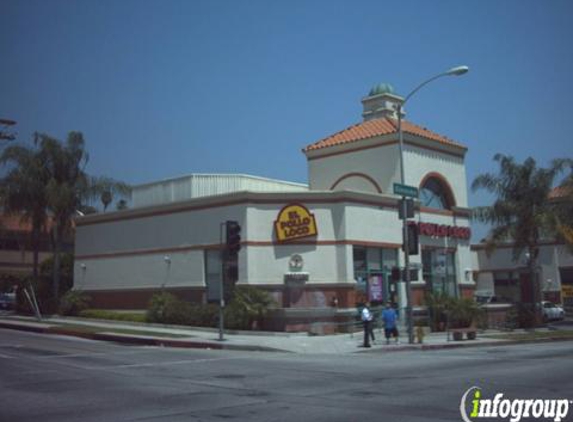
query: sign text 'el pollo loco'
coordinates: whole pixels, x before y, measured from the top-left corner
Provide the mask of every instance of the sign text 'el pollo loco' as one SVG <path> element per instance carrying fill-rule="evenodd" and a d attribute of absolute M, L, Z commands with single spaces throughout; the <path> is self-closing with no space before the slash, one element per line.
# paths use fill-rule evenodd
<path fill-rule="evenodd" d="M 426 236 L 446 237 L 462 239 L 470 239 L 471 235 L 471 229 L 468 227 L 458 226 L 442 225 L 431 223 L 424 223 L 420 222 L 417 224 L 419 235 Z"/>
<path fill-rule="evenodd" d="M 314 215 L 310 213 L 308 209 L 302 205 L 298 204 L 291 204 L 284 207 L 279 213 L 276 221 L 275 222 L 275 231 L 278 242 L 283 242 L 306 237 L 317 235 L 316 221 Z"/>

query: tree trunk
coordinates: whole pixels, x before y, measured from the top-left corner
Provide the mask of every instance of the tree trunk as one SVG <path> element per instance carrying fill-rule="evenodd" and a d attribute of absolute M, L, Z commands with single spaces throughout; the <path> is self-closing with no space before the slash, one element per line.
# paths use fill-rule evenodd
<path fill-rule="evenodd" d="M 34 227 L 32 230 L 32 240 L 33 262 L 33 279 L 36 283 L 38 281 L 39 265 L 39 258 L 40 238 L 40 234 L 41 234 L 39 229 Z"/>
<path fill-rule="evenodd" d="M 59 297 L 59 292 L 60 278 L 61 246 L 63 235 L 62 225 L 56 222 L 54 229 L 54 253 L 53 280 L 53 293 L 54 299 L 57 304 Z"/>
<path fill-rule="evenodd" d="M 536 327 L 540 325 L 542 321 L 541 312 L 541 295 L 538 277 L 537 265 L 538 259 L 539 249 L 534 246 L 530 246 L 528 250 L 530 257 L 528 264 L 529 275 L 532 288 L 532 299 L 533 325 Z"/>

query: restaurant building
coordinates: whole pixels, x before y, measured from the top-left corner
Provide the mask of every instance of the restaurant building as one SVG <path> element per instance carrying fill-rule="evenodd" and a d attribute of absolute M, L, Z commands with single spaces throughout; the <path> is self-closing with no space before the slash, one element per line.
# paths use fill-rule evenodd
<path fill-rule="evenodd" d="M 404 101 L 387 84 L 379 84 L 362 100 L 363 110 L 361 122 L 307 146 L 302 151 L 308 163 L 308 185 L 273 180 L 243 175 L 192 175 L 134 187 L 131 209 L 82 217 L 77 220 L 74 288 L 89 293 L 96 308 L 144 309 L 155 292 L 168 291 L 195 302 L 207 302 L 215 293 L 222 273 L 231 265 L 238 275 L 237 283 L 258 286 L 272 293 L 283 317 L 282 329 L 296 330 L 314 321 L 334 320 L 341 313 L 368 299 L 378 301 L 394 300 L 401 309 L 407 305 L 404 282 L 392 280 L 392 269 L 403 265 L 402 224 L 398 214 L 400 196 L 394 194 L 394 184 L 401 182 L 396 106 Z M 412 295 L 414 307 L 422 311 L 425 292 L 446 292 L 451 295 L 472 297 L 474 290 L 465 163 L 467 148 L 460 143 L 403 119 L 405 184 L 419 189 L 414 217 L 420 244 L 419 254 L 409 257 L 413 270 Z M 237 221 L 241 227 L 241 249 L 235 262 L 222 264 L 220 250 L 223 242 L 222 225 L 226 221 Z"/>

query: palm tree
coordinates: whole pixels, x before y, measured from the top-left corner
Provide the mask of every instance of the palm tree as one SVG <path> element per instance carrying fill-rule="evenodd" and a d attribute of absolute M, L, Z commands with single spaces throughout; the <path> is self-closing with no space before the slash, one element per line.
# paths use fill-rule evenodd
<path fill-rule="evenodd" d="M 556 237 L 556 210 L 549 197 L 557 177 L 567 166 L 571 166 L 573 161 L 569 159 L 554 159 L 548 169 L 538 167 L 534 159 L 530 157 L 521 164 L 516 162 L 511 156 L 498 154 L 493 157 L 500 165 L 498 174 L 487 173 L 478 176 L 472 183 L 472 190 L 484 189 L 496 196 L 493 205 L 478 207 L 473 210 L 473 215 L 476 220 L 490 224 L 492 228 L 486 241 L 486 253 L 490 253 L 500 244 L 509 241 L 513 242 L 513 260 L 517 261 L 524 251 L 526 252 L 529 276 L 533 284 L 534 294 L 534 302 L 538 303 L 539 290 L 537 285 L 536 271 L 541 239 Z"/>
<path fill-rule="evenodd" d="M 48 206 L 54 221 L 53 234 L 54 248 L 54 270 L 53 295 L 56 300 L 59 296 L 61 252 L 66 236 L 71 234 L 73 218 L 89 197 L 90 185 L 88 176 L 84 170 L 90 157 L 85 150 L 85 142 L 83 136 L 80 132 L 70 132 L 65 143 L 44 134 L 39 134 L 40 153 L 44 158 L 50 177 L 46 187 L 46 193 L 48 200 Z"/>
<path fill-rule="evenodd" d="M 47 212 L 47 206 L 48 200 L 45 188 L 49 179 L 46 163 L 38 148 L 37 139 L 35 139 L 35 148 L 17 145 L 8 146 L 0 156 L 0 163 L 9 166 L 7 173 L 0 182 L 2 204 L 5 214 L 16 214 L 22 216 L 22 221 L 31 224 L 31 243 L 33 254 L 33 278 L 37 281 L 39 264 L 39 253 L 41 237 L 45 231 L 48 219 Z"/>
<path fill-rule="evenodd" d="M 59 295 L 61 254 L 64 241 L 71 232 L 74 217 L 83 211 L 95 211 L 88 204 L 107 191 L 111 195 L 127 195 L 129 188 L 126 184 L 107 178 L 93 178 L 86 174 L 85 168 L 89 160 L 83 136 L 80 132 L 70 132 L 64 143 L 45 134 L 34 134 L 34 148 L 22 146 L 11 146 L 5 149 L 0 156 L 0 164 L 9 164 L 8 174 L 0 182 L 0 198 L 5 211 L 22 213 L 24 219 L 32 223 L 32 242 L 34 253 L 34 278 L 38 277 L 38 255 L 40 238 L 49 216 L 53 223 L 52 231 L 54 251 L 53 297 L 57 300 Z M 110 204 L 104 202 L 104 209 Z"/>
<path fill-rule="evenodd" d="M 130 186 L 125 183 L 116 180 L 108 177 L 95 177 L 91 179 L 91 189 L 94 195 L 98 196 L 103 206 L 103 211 L 105 212 L 114 199 L 114 197 L 125 197 L 129 195 L 131 191 Z"/>

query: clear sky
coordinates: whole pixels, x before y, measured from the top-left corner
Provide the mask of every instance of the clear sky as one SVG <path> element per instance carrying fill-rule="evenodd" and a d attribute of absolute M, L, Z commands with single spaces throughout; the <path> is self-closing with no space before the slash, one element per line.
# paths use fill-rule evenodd
<path fill-rule="evenodd" d="M 567 0 L 463 1 L 449 0 L 389 1 L 288 0 L 177 1 L 107 0 L 0 0 L 0 117 L 17 120 L 18 140 L 28 141 L 35 130 L 63 139 L 70 130 L 83 131 L 91 159 L 87 170 L 94 175 L 104 175 L 136 184 L 192 173 L 244 173 L 299 182 L 307 182 L 306 161 L 301 148 L 361 120 L 361 100 L 376 83 L 388 82 L 403 96 L 424 79 L 459 64 L 469 65 L 471 72 L 460 78 L 442 78 L 418 93 L 406 107 L 408 119 L 467 145 L 468 185 L 478 173 L 497 170 L 491 158 L 498 152 L 515 156 L 519 161 L 531 155 L 543 166 L 555 157 L 573 157 L 573 138 L 568 124 L 573 116 L 573 2 Z M 483 194 L 470 194 L 470 207 L 489 201 Z"/>

